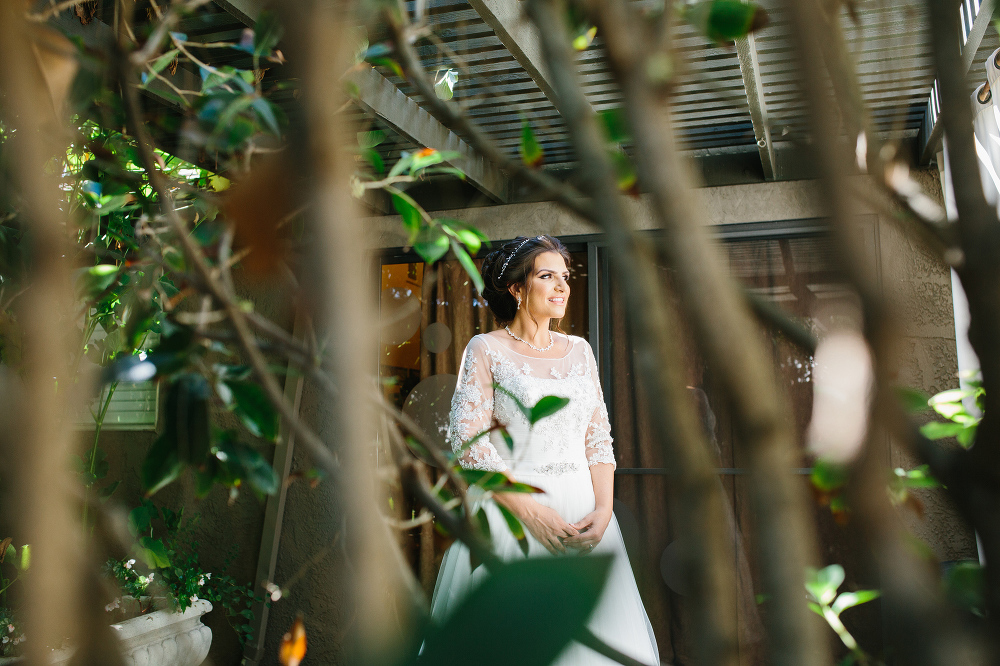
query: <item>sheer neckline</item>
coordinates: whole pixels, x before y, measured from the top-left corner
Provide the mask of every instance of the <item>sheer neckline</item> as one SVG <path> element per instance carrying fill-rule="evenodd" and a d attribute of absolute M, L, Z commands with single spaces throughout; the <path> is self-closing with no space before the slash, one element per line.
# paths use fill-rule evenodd
<path fill-rule="evenodd" d="M 566 359 L 572 353 L 576 346 L 575 342 L 571 336 L 556 331 L 550 330 L 550 334 L 556 336 L 560 336 L 565 339 L 567 346 L 565 353 L 561 356 L 557 357 L 542 357 L 525 354 L 517 351 L 510 346 L 500 342 L 499 336 L 493 336 L 489 334 L 481 334 L 487 338 L 495 338 L 494 343 L 505 350 L 522 357 L 534 360 L 557 361 Z"/>

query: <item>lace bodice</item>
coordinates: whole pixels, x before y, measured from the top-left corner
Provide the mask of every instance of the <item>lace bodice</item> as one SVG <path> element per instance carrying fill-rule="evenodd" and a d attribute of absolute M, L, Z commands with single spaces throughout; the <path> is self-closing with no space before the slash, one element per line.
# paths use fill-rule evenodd
<path fill-rule="evenodd" d="M 471 438 L 489 429 L 494 419 L 507 429 L 513 441 L 513 450 L 498 431 L 479 437 L 460 454 L 459 461 L 463 467 L 482 470 L 548 474 L 562 474 L 600 463 L 615 464 L 609 421 L 594 356 L 589 344 L 581 338 L 552 333 L 569 345 L 565 356 L 553 359 L 524 356 L 487 335 L 475 335 L 466 348 L 451 408 L 448 441 L 456 452 Z M 547 394 L 569 398 L 568 405 L 552 415 L 538 421 L 532 429 L 511 395 L 529 407 Z M 505 390 L 494 391 L 494 382 Z"/>

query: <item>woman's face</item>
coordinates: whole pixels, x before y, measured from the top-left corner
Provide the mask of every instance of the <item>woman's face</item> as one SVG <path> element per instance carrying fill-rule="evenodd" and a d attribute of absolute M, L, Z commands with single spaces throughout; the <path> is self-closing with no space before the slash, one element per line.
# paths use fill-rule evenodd
<path fill-rule="evenodd" d="M 527 278 L 527 290 L 520 291 L 522 298 L 522 311 L 527 300 L 527 313 L 536 318 L 564 318 L 570 292 L 568 281 L 569 271 L 563 258 L 559 253 L 550 251 L 536 256 L 531 274 Z"/>

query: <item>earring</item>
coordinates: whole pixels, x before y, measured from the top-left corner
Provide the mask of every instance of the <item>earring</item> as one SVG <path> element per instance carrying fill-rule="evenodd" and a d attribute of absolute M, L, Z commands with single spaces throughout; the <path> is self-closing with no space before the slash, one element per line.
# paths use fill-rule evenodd
<path fill-rule="evenodd" d="M 517 309 L 520 309 L 522 300 L 520 295 L 518 296 L 517 297 Z"/>

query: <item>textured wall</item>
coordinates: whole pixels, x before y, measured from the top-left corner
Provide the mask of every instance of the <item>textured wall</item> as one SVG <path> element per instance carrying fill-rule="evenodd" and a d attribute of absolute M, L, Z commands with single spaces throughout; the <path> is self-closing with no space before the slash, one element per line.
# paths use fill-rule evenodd
<path fill-rule="evenodd" d="M 894 315 L 902 336 L 894 361 L 898 384 L 923 390 L 930 394 L 958 387 L 956 346 L 950 270 L 919 242 L 905 235 L 894 222 L 883 217 L 879 220 L 878 237 L 881 278 L 884 292 L 895 310 Z M 917 496 L 923 508 L 923 515 L 911 509 L 903 509 L 902 515 L 909 528 L 930 547 L 939 560 L 977 559 L 975 537 L 943 489 L 918 491 Z M 894 443 L 889 448 L 890 466 L 911 469 L 917 465 L 902 447 Z M 928 171 L 917 174 L 925 190 L 940 201 L 940 184 L 935 182 L 937 173 Z"/>

